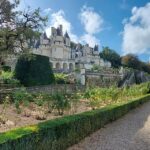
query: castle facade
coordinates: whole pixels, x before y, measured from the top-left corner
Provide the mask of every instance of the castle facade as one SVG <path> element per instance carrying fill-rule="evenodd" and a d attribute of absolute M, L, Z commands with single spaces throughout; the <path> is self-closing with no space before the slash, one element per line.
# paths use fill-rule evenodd
<path fill-rule="evenodd" d="M 61 25 L 57 28 L 52 27 L 51 30 L 51 36 L 48 38 L 46 34 L 47 33 L 43 33 L 38 40 L 35 41 L 31 48 L 32 49 L 34 54 L 42 55 L 45 56 L 49 57 L 50 62 L 53 69 L 54 70 L 60 71 L 64 72 L 71 71 L 75 70 L 77 68 L 81 68 L 90 69 L 95 65 L 107 67 L 111 67 L 111 63 L 103 60 L 103 59 L 100 58 L 99 54 L 98 45 L 94 45 L 96 46 L 93 48 L 89 47 L 89 44 L 83 45 L 79 43 L 77 44 L 73 42 L 72 42 L 67 32 L 64 35 L 63 30 L 63 26 Z"/>

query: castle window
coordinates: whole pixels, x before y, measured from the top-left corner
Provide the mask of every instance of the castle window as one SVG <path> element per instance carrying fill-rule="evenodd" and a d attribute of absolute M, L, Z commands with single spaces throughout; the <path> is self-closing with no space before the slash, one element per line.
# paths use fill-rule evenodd
<path fill-rule="evenodd" d="M 68 68 L 67 63 L 63 63 L 63 70 L 66 71 L 67 71 Z"/>
<path fill-rule="evenodd" d="M 69 66 L 69 70 L 72 71 L 73 71 L 74 68 L 72 63 L 70 63 Z"/>
<path fill-rule="evenodd" d="M 59 70 L 61 69 L 60 63 L 56 63 L 56 69 Z"/>

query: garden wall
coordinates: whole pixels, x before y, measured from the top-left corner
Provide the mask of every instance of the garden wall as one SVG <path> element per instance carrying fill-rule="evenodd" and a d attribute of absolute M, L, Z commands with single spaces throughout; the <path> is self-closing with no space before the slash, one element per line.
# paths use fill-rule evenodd
<path fill-rule="evenodd" d="M 85 89 L 81 86 L 79 86 L 75 84 L 57 84 L 55 85 L 40 86 L 30 87 L 27 88 L 28 91 L 33 93 L 35 92 L 39 92 L 50 93 L 52 94 L 56 92 L 61 92 L 66 91 L 67 93 L 71 93 L 77 91 L 77 90 L 81 90 Z"/>
<path fill-rule="evenodd" d="M 53 94 L 56 92 L 61 92 L 66 91 L 68 93 L 72 93 L 79 90 L 82 91 L 84 91 L 85 87 L 80 85 L 72 84 L 58 84 L 54 85 L 48 85 L 40 86 L 28 87 L 26 88 L 28 92 L 34 93 L 38 93 L 42 92 L 46 93 Z M 5 96 L 10 94 L 12 92 L 16 90 L 20 89 L 20 87 L 18 88 L 1 88 L 0 91 L 0 101 L 2 101 Z"/>
<path fill-rule="evenodd" d="M 135 100 L 129 101 L 130 102 L 114 105 L 108 106 L 102 109 L 86 112 L 80 114 L 69 116 L 64 117 L 53 120 L 51 120 L 35 125 L 20 128 L 0 134 L 0 150 L 38 150 L 64 150 L 68 147 L 78 142 L 85 137 L 104 126 L 106 124 L 117 119 L 136 107 L 145 102 L 149 101 L 150 97 L 150 94 Z"/>
<path fill-rule="evenodd" d="M 107 87 L 118 85 L 118 82 L 121 80 L 122 76 L 121 74 L 117 74 L 109 73 L 106 74 L 102 73 L 86 72 L 85 77 L 86 75 L 86 85 L 89 86 L 94 86 Z"/>

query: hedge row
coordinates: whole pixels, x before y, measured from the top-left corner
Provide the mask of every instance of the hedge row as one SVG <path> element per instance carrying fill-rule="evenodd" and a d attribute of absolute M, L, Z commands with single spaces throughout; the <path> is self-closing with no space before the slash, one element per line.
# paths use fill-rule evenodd
<path fill-rule="evenodd" d="M 132 109 L 149 100 L 150 99 L 150 95 L 147 95 L 143 97 L 135 100 L 130 101 L 127 103 L 120 104 L 108 106 L 102 109 L 86 112 L 79 114 L 65 117 L 40 123 L 36 125 L 29 126 L 20 128 L 3 133 L 0 134 L 0 150 L 54 150 L 63 150 L 72 145 L 78 142 L 82 139 L 88 135 L 104 126 L 106 124 L 117 119 L 125 114 Z"/>

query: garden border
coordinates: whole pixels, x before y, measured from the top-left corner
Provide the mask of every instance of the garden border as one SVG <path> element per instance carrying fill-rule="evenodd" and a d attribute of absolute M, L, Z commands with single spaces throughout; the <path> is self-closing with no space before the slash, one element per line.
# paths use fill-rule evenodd
<path fill-rule="evenodd" d="M 82 139 L 97 130 L 104 126 L 106 124 L 119 118 L 124 115 L 131 110 L 142 104 L 150 100 L 150 94 L 145 96 L 144 96 L 125 103 L 122 103 L 108 106 L 104 108 L 86 112 L 79 114 L 64 117 L 56 119 L 43 122 L 35 125 L 23 127 L 15 129 L 2 133 L 0 133 L 0 150 L 48 150 L 46 149 L 55 150 L 64 150 L 70 146 L 77 143 Z"/>

